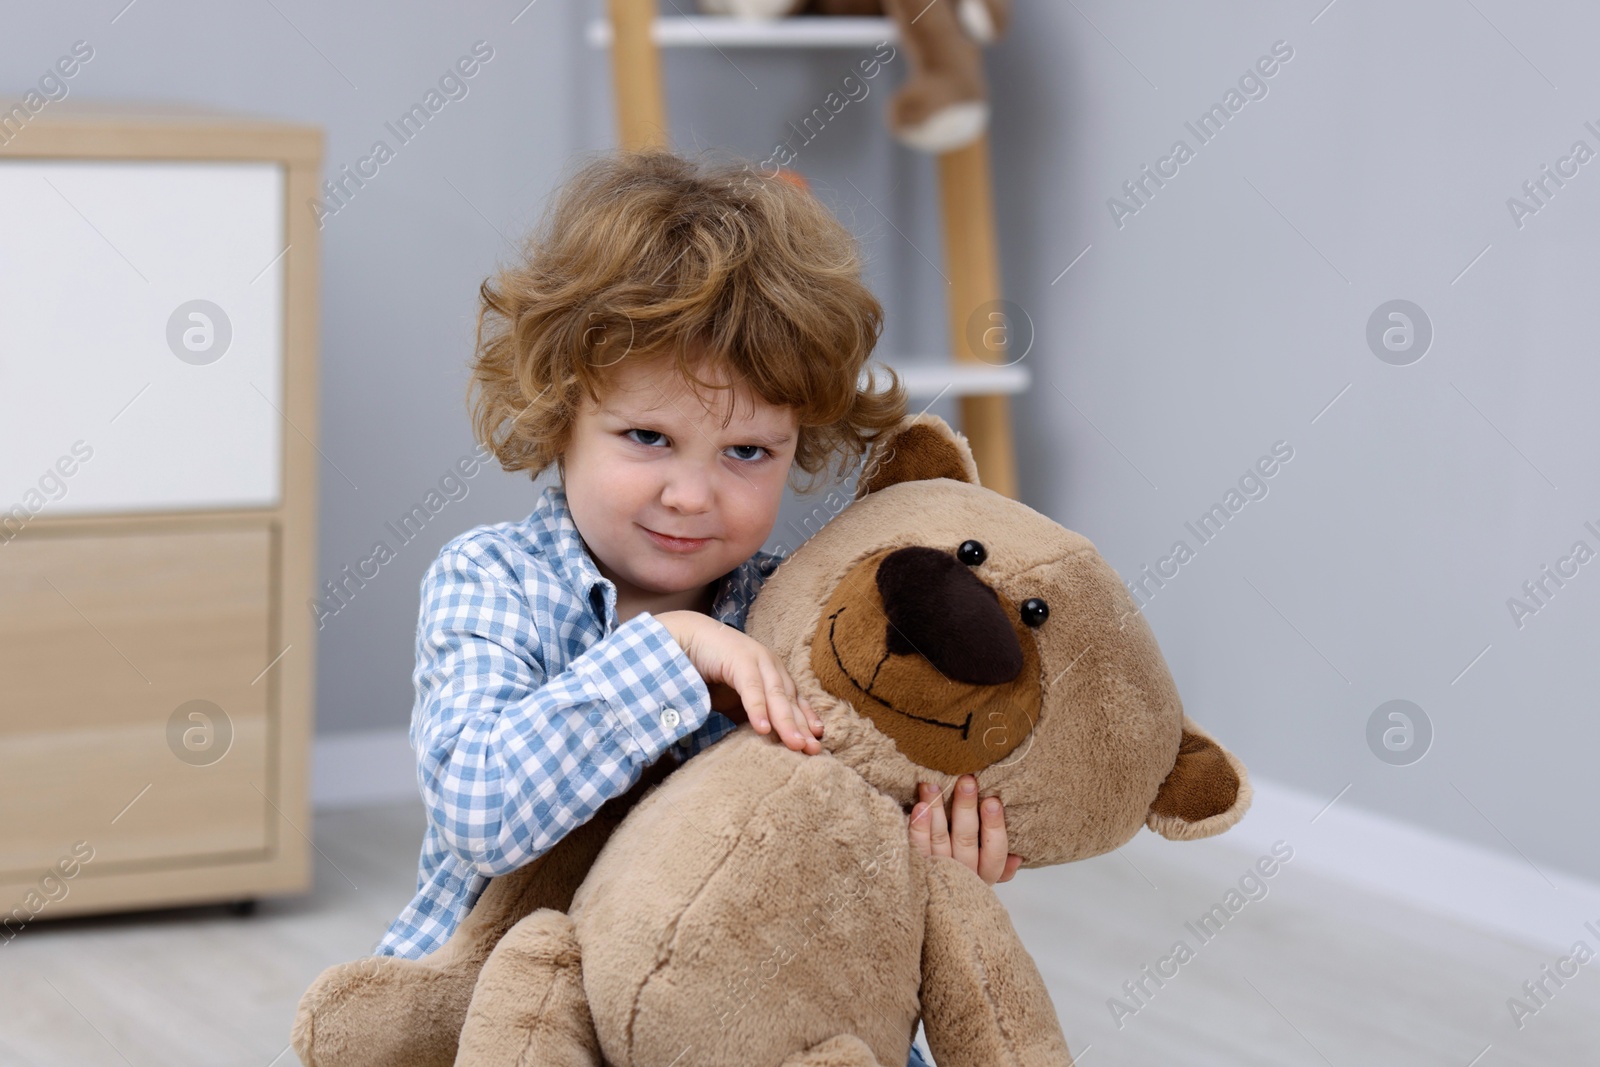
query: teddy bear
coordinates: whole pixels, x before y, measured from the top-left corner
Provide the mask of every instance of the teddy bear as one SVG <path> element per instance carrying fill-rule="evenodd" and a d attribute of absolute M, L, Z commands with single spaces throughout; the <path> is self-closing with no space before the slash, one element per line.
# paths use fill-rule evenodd
<path fill-rule="evenodd" d="M 990 111 L 980 48 L 1000 38 L 1010 21 L 1011 0 L 745 0 L 699 0 L 699 9 L 707 14 L 766 19 L 797 15 L 852 16 L 890 16 L 909 52 L 910 74 L 890 102 L 889 121 L 894 136 L 909 147 L 937 155 L 970 145 L 986 131 Z"/>
<path fill-rule="evenodd" d="M 665 760 L 532 864 L 493 880 L 448 943 L 417 962 L 382 956 L 329 968 L 303 996 L 293 1042 L 306 1067 L 394 1064 L 539 1065 L 546 1067 L 897 1067 L 905 1062 L 920 1019 L 939 1067 L 1068 1066 L 1072 1060 L 1046 986 L 993 889 L 961 861 L 910 848 L 906 820 L 921 780 L 947 790 L 966 772 L 1003 803 L 1009 848 L 1034 869 L 1116 850 L 1144 826 L 1175 841 L 1213 836 L 1240 820 L 1252 798 L 1245 767 L 1186 714 L 1154 636 L 1121 581 L 1090 541 L 1021 503 L 981 487 L 968 441 L 940 418 L 926 412 L 906 419 L 877 439 L 852 500 L 768 577 L 747 615 L 747 632 L 778 654 L 824 724 L 823 753 L 805 756 L 745 724 L 668 774 Z"/>

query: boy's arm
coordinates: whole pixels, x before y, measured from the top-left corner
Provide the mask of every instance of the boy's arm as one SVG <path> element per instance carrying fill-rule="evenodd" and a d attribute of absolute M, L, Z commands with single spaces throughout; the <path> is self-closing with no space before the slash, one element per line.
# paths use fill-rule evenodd
<path fill-rule="evenodd" d="M 449 849 L 482 874 L 496 876 L 528 863 L 588 819 L 610 798 L 625 793 L 673 743 L 703 725 L 711 710 L 706 684 L 663 625 L 648 613 L 632 618 L 578 656 L 562 672 L 547 678 L 529 599 L 571 597 L 541 571 L 526 594 L 514 572 L 481 542 L 448 544 L 423 577 L 411 741 L 419 760 L 419 781 L 429 817 Z"/>
<path fill-rule="evenodd" d="M 742 566 L 734 572 L 732 586 L 725 595 L 729 597 L 726 606 L 715 616 L 722 622 L 744 632 L 749 608 L 767 578 L 787 558 L 782 554 L 760 550 L 753 557 L 754 566 Z M 716 710 L 716 702 L 713 698 L 713 709 L 704 726 L 680 740 L 671 750 L 681 763 L 700 753 L 736 729 L 739 725 L 734 720 Z M 734 693 L 732 699 L 737 703 L 739 698 Z"/>

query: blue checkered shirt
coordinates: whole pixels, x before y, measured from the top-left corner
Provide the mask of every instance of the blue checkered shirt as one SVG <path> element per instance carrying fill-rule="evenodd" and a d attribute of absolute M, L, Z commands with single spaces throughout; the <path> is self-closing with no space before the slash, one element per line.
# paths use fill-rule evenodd
<path fill-rule="evenodd" d="M 573 521 L 562 487 L 551 485 L 525 520 L 476 527 L 446 543 L 422 579 L 410 738 L 427 816 L 416 895 L 376 945 L 376 954 L 417 958 L 442 946 L 492 878 L 527 864 L 592 817 L 606 801 L 627 791 L 654 762 L 669 752 L 681 763 L 734 730 L 736 723 L 712 709 L 703 678 L 661 622 L 647 611 L 619 624 L 616 586 L 600 574 Z M 760 551 L 718 581 L 712 614 L 742 631 L 750 602 L 784 556 Z"/>

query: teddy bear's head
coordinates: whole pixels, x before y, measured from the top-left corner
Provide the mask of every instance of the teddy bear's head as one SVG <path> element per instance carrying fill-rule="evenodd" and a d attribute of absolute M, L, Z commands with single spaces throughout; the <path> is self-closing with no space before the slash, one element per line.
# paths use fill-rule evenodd
<path fill-rule="evenodd" d="M 1010 849 L 1032 868 L 1096 855 L 1122 846 L 1143 825 L 1175 840 L 1213 835 L 1236 823 L 1250 803 L 1250 788 L 1243 765 L 1188 718 L 1154 637 L 1119 578 L 1087 539 L 1026 506 L 981 486 L 967 441 L 936 416 L 922 413 L 878 439 L 851 504 L 792 554 L 766 581 L 747 618 L 747 632 L 777 653 L 825 723 L 824 748 L 908 808 L 920 780 L 950 787 L 963 772 L 977 775 L 980 795 L 1001 797 Z"/>

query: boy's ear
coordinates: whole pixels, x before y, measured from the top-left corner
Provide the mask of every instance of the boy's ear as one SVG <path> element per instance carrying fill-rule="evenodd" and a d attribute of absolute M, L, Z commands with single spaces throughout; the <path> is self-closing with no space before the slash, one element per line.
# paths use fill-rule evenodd
<path fill-rule="evenodd" d="M 953 429 L 939 416 L 924 412 L 907 418 L 894 428 L 883 433 L 875 441 L 871 457 L 857 483 L 855 499 L 859 499 L 900 482 L 944 478 L 980 485 L 975 461 L 966 438 Z"/>
<path fill-rule="evenodd" d="M 1191 840 L 1221 833 L 1239 821 L 1249 807 L 1253 792 L 1242 763 L 1185 716 L 1177 760 L 1158 791 L 1147 818 L 1149 828 L 1172 840 Z"/>

